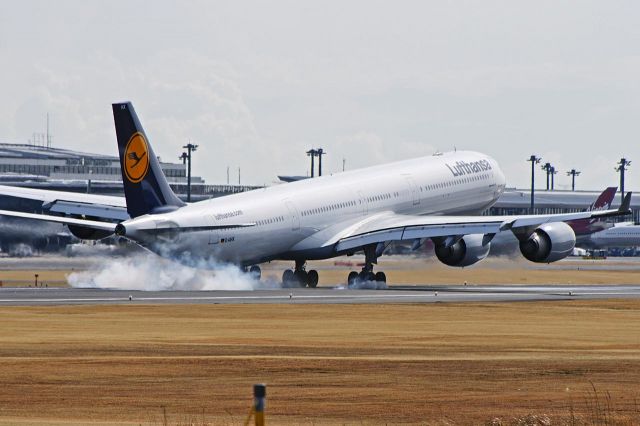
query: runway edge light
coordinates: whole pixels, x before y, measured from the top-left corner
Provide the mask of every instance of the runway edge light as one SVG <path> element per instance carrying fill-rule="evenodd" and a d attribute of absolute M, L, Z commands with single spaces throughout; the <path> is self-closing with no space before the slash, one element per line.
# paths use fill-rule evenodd
<path fill-rule="evenodd" d="M 255 384 L 253 387 L 253 393 L 254 399 L 252 408 L 243 426 L 248 426 L 252 416 L 254 417 L 255 425 L 258 426 L 265 426 L 265 418 L 264 413 L 266 401 L 266 384 Z"/>
<path fill-rule="evenodd" d="M 266 400 L 266 384 L 254 384 L 254 394 L 255 426 L 264 426 L 265 422 L 265 417 L 264 413 Z"/>

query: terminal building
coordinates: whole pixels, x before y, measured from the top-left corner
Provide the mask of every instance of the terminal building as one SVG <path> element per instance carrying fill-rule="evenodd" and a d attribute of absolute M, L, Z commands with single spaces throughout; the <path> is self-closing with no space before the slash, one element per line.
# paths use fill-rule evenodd
<path fill-rule="evenodd" d="M 576 212 L 582 211 L 589 207 L 598 197 L 605 188 L 597 191 L 539 190 L 534 191 L 534 214 L 552 214 Z M 530 214 L 531 193 L 530 189 L 507 188 L 495 205 L 484 214 L 491 215 L 517 215 Z M 632 215 L 619 218 L 620 221 L 632 221 L 640 224 L 640 194 L 633 193 L 631 200 Z M 611 209 L 619 207 L 622 199 L 619 191 L 612 203 Z"/>
<path fill-rule="evenodd" d="M 119 158 L 115 156 L 88 153 L 37 145 L 0 143 L 0 184 L 14 186 L 75 192 L 85 192 L 103 195 L 124 196 Z M 191 181 L 192 201 L 221 196 L 258 188 L 254 186 L 230 185 L 207 185 L 201 177 L 192 176 Z M 187 189 L 186 165 L 182 163 L 161 162 L 161 167 L 174 192 L 181 198 L 186 199 Z"/>

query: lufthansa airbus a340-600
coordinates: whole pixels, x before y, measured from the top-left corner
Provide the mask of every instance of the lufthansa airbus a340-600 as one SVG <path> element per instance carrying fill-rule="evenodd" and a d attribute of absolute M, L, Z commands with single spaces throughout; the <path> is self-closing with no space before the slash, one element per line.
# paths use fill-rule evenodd
<path fill-rule="evenodd" d="M 64 223 L 76 235 L 85 239 L 99 239 L 116 234 L 160 255 L 179 261 L 183 259 L 234 263 L 260 277 L 260 263 L 278 259 L 294 261 L 294 268 L 284 271 L 283 284 L 315 287 L 318 282 L 318 271 L 306 269 L 306 261 L 364 252 L 365 262 L 361 272 L 352 271 L 348 277 L 349 284 L 359 281 L 387 281 L 383 271 L 374 272 L 374 266 L 390 242 L 409 241 L 418 246 L 428 239 L 433 241 L 437 258 L 447 265 L 455 267 L 469 266 L 485 258 L 489 252 L 492 238 L 499 232 L 511 232 L 517 237 L 522 255 L 530 261 L 549 263 L 563 258 L 571 253 L 576 241 L 574 230 L 564 222 L 626 214 L 629 209 L 631 192 L 627 194 L 619 209 L 548 215 L 478 216 L 495 202 L 505 189 L 505 178 L 496 161 L 485 154 L 467 151 L 450 152 L 320 177 L 188 204 L 184 203 L 172 192 L 131 103 L 113 103 L 113 110 L 128 218 L 117 223 L 106 221 L 113 218 L 107 210 L 93 209 L 91 215 L 95 220 L 0 210 L 1 215 Z M 86 203 L 101 203 L 87 195 Z"/>

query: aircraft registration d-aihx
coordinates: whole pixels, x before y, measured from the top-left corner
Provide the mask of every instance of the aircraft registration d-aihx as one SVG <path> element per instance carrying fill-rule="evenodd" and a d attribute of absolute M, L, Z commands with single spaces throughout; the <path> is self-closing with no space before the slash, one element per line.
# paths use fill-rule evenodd
<path fill-rule="evenodd" d="M 505 178 L 496 161 L 485 154 L 467 151 L 449 152 L 284 184 L 208 200 L 186 204 L 173 193 L 131 103 L 113 103 L 113 110 L 128 218 L 119 222 L 90 220 L 74 217 L 26 213 L 2 210 L 0 215 L 64 223 L 77 236 L 87 239 L 98 239 L 118 235 L 162 256 L 170 258 L 233 263 L 259 276 L 259 264 L 273 260 L 291 260 L 296 266 L 283 272 L 283 284 L 315 287 L 318 282 L 318 271 L 306 269 L 306 261 L 324 259 L 361 252 L 366 256 L 361 272 L 352 271 L 348 277 L 349 284 L 359 281 L 387 281 L 383 271 L 374 272 L 374 265 L 392 241 L 409 241 L 416 247 L 429 238 L 433 241 L 437 258 L 446 265 L 462 268 L 480 261 L 488 255 L 493 236 L 501 232 L 511 232 L 517 237 L 522 255 L 530 261 L 549 263 L 570 255 L 576 241 L 575 232 L 565 222 L 580 219 L 600 218 L 628 213 L 631 193 L 627 194 L 620 208 L 548 215 L 482 216 L 482 212 L 494 204 L 505 189 Z M 102 219 L 97 212 L 92 217 Z"/>

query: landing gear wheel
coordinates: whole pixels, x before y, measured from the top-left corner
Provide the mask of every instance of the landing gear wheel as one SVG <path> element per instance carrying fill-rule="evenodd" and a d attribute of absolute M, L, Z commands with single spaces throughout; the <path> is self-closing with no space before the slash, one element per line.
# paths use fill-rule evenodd
<path fill-rule="evenodd" d="M 307 272 L 307 282 L 309 287 L 314 289 L 317 285 L 319 280 L 319 276 L 317 271 L 315 270 L 311 270 Z"/>
<path fill-rule="evenodd" d="M 287 288 L 291 286 L 294 280 L 294 272 L 290 269 L 286 269 L 288 270 L 285 270 L 282 277 L 282 281 L 283 287 Z"/>
<path fill-rule="evenodd" d="M 361 282 L 370 282 L 375 281 L 375 274 L 372 272 L 364 272 L 364 271 L 359 274 L 359 278 Z"/>
<path fill-rule="evenodd" d="M 258 281 L 261 279 L 261 269 L 259 266 L 255 265 L 254 265 L 250 267 L 249 272 L 252 278 Z"/>
<path fill-rule="evenodd" d="M 386 276 L 384 272 L 380 271 L 375 274 L 375 281 L 377 282 L 386 283 Z"/>
<path fill-rule="evenodd" d="M 359 277 L 359 275 L 357 272 L 353 271 L 351 271 L 348 276 L 347 283 L 348 286 L 351 286 L 355 284 Z"/>
<path fill-rule="evenodd" d="M 308 282 L 308 275 L 306 271 L 300 270 L 293 273 L 295 277 L 293 281 L 301 287 L 306 287 Z"/>

